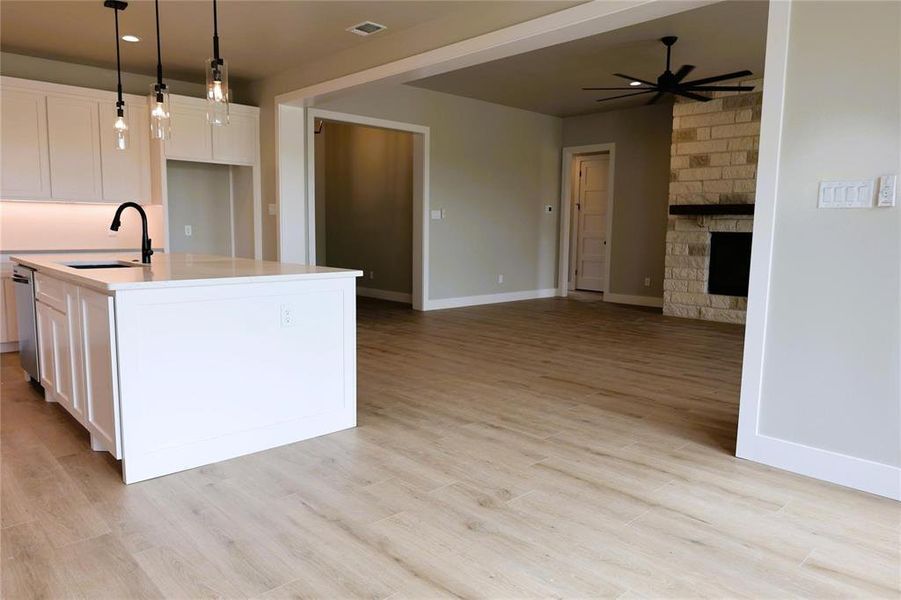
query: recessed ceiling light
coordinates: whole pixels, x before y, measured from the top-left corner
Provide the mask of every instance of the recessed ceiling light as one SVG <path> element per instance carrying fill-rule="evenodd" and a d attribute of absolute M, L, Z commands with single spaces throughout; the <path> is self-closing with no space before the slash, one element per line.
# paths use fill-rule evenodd
<path fill-rule="evenodd" d="M 368 36 L 388 28 L 386 26 L 369 21 L 365 21 L 348 28 L 347 31 L 362 36 Z"/>
<path fill-rule="evenodd" d="M 642 83 L 638 81 L 631 81 L 629 85 L 634 87 L 642 85 Z"/>
<path fill-rule="evenodd" d="M 140 41 L 140 38 L 138 36 L 130 34 L 126 34 L 121 37 L 122 41 L 128 42 L 135 43 Z"/>

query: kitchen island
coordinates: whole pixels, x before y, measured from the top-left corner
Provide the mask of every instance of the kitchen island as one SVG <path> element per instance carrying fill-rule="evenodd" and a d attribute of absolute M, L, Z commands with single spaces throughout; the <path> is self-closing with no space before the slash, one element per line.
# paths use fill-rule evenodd
<path fill-rule="evenodd" d="M 13 262 L 34 270 L 41 381 L 48 401 L 60 402 L 90 433 L 92 449 L 108 451 L 122 461 L 123 481 L 132 483 L 349 428 L 356 425 L 356 376 L 355 279 L 361 271 L 191 254 L 156 255 L 151 265 L 143 265 L 131 256 L 77 255 L 27 255 L 10 257 Z"/>

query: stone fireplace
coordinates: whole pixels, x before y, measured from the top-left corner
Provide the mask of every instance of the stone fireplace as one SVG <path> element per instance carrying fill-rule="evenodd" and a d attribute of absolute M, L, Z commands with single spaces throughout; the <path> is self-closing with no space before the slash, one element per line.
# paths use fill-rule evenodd
<path fill-rule="evenodd" d="M 678 102 L 674 103 L 668 229 L 666 239 L 664 293 L 664 314 L 681 317 L 739 323 L 745 322 L 749 236 L 752 232 L 762 93 L 760 80 L 741 82 L 755 87 L 754 91 L 730 94 L 718 93 L 711 102 Z M 714 277 L 711 282 L 711 265 Z M 711 257 L 712 247 L 716 255 Z"/>

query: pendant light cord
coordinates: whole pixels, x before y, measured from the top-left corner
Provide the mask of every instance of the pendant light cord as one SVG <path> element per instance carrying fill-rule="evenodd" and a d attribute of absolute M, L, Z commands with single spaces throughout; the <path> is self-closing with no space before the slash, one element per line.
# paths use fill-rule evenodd
<path fill-rule="evenodd" d="M 117 74 L 117 115 L 121 118 L 124 114 L 123 109 L 124 105 L 121 76 L 120 42 L 118 16 L 119 12 L 119 8 L 114 8 L 115 31 L 116 37 Z"/>
<path fill-rule="evenodd" d="M 214 33 L 213 38 L 213 42 L 214 60 L 217 64 L 220 63 L 219 47 L 218 24 L 217 0 L 213 0 Z"/>
<path fill-rule="evenodd" d="M 162 101 L 161 95 L 165 87 L 163 83 L 163 75 L 161 57 L 160 25 L 159 12 L 159 0 L 155 0 L 155 10 L 157 41 L 157 56 L 158 60 L 157 67 L 157 101 Z"/>

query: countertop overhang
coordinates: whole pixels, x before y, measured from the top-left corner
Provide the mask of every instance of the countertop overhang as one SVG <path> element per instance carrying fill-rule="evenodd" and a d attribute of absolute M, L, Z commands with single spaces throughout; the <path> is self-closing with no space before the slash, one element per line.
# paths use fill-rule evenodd
<path fill-rule="evenodd" d="M 11 261 L 52 276 L 105 292 L 121 290 L 259 283 L 353 277 L 363 276 L 362 271 L 310 265 L 196 254 L 155 254 L 150 266 L 142 265 L 134 254 L 92 254 L 59 254 L 15 255 L 10 257 Z M 74 269 L 65 263 L 100 263 L 104 262 L 122 262 L 135 263 L 134 267 L 101 269 Z"/>

